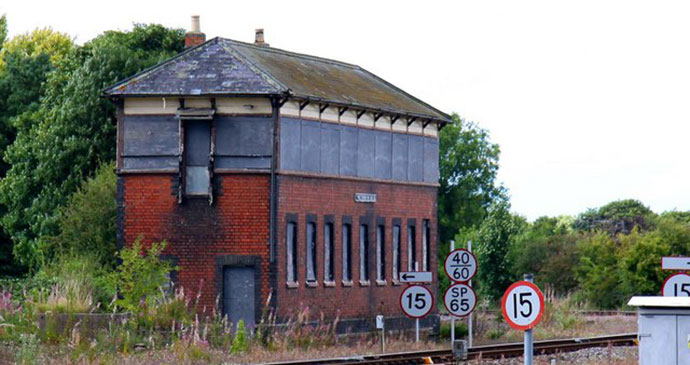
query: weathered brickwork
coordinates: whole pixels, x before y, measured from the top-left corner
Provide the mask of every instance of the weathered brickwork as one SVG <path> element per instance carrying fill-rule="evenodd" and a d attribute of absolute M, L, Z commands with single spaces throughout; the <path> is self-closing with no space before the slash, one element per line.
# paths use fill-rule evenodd
<path fill-rule="evenodd" d="M 177 282 L 194 296 L 201 287 L 200 305 L 210 311 L 222 289 L 222 271 L 217 266 L 229 262 L 236 262 L 257 264 L 260 273 L 269 273 L 269 177 L 265 174 L 220 175 L 216 177 L 220 193 L 215 198 L 214 204 L 210 206 L 207 198 L 188 198 L 178 205 L 176 193 L 176 175 L 162 174 L 141 175 L 125 175 L 121 177 L 124 187 L 124 240 L 126 245 L 130 245 L 140 237 L 145 244 L 165 240 L 170 244 L 163 254 L 174 260 L 180 268 L 177 278 Z M 269 293 L 269 275 L 260 274 L 260 295 L 256 302 L 264 303 Z M 245 255 L 248 260 L 241 260 Z"/>
<path fill-rule="evenodd" d="M 407 225 L 410 218 L 416 221 L 416 247 L 419 269 L 422 270 L 422 221 L 427 218 L 430 222 L 430 268 L 437 283 L 436 272 L 437 263 L 436 252 L 437 233 L 436 216 L 437 188 L 430 186 L 421 186 L 293 176 L 279 176 L 278 239 L 278 257 L 277 294 L 278 316 L 284 318 L 293 315 L 297 309 L 308 307 L 314 318 L 318 318 L 322 312 L 326 318 L 361 318 L 372 319 L 377 314 L 400 318 L 399 297 L 406 284 L 393 285 L 392 280 L 392 220 L 398 218 L 401 224 L 401 271 L 407 271 Z M 297 214 L 297 264 L 298 288 L 288 287 L 286 272 L 286 217 L 293 217 Z M 306 228 L 308 216 L 316 215 L 317 239 L 317 268 L 316 272 L 317 286 L 306 286 L 305 262 Z M 352 217 L 352 287 L 344 286 L 342 278 L 342 216 Z M 333 216 L 334 228 L 334 286 L 324 286 L 324 220 L 326 216 Z M 363 286 L 359 281 L 359 226 L 361 218 L 369 223 L 369 286 Z M 381 223 L 381 217 L 385 223 L 385 241 L 386 285 L 379 285 L 376 281 L 376 225 Z M 377 195 L 377 203 L 358 203 L 354 201 L 354 193 L 373 193 Z M 434 285 L 430 285 L 435 297 L 439 297 Z"/>

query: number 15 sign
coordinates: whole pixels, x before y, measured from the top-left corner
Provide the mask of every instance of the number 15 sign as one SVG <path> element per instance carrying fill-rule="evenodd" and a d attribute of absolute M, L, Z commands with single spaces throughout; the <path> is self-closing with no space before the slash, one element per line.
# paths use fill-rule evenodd
<path fill-rule="evenodd" d="M 511 327 L 517 330 L 528 330 L 534 327 L 540 320 L 543 314 L 544 306 L 544 301 L 543 294 L 535 284 L 525 281 L 520 281 L 511 285 L 504 294 L 502 301 L 502 312 L 505 320 Z"/>

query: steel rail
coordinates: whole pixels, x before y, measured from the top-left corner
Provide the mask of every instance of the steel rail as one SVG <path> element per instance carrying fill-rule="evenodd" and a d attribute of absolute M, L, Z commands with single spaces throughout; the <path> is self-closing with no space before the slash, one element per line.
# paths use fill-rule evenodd
<path fill-rule="evenodd" d="M 368 355 L 322 359 L 288 361 L 268 363 L 266 365 L 297 365 L 330 364 L 350 365 L 359 364 L 419 364 L 426 358 L 431 358 L 434 364 L 452 363 L 453 359 L 452 351 L 448 349 L 432 350 Z M 569 352 L 595 347 L 632 346 L 636 345 L 637 333 L 627 333 L 604 336 L 584 338 L 562 339 L 535 341 L 534 346 L 535 355 L 540 355 Z M 468 349 L 468 359 L 491 359 L 518 357 L 523 355 L 523 343 L 508 343 L 477 346 Z"/>

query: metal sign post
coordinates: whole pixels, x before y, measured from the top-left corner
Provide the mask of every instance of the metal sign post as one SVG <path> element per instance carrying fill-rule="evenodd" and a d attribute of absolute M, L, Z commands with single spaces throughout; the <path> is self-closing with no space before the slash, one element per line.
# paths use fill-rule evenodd
<path fill-rule="evenodd" d="M 470 349 L 473 345 L 473 315 L 471 311 L 469 315 L 468 326 L 468 346 Z M 470 253 L 472 253 L 472 242 L 470 239 L 467 244 L 467 248 Z M 468 283 L 468 284 L 471 289 L 472 285 L 471 279 Z"/>
<path fill-rule="evenodd" d="M 451 316 L 451 347 L 452 347 L 455 341 L 455 316 Z M 456 241 L 452 240 L 450 242 L 450 253 L 452 253 L 455 248 L 455 242 Z"/>
<path fill-rule="evenodd" d="M 533 333 L 531 328 L 524 331 L 524 365 L 533 365 Z M 533 283 L 533 274 L 524 274 L 524 281 L 531 283 Z"/>
<path fill-rule="evenodd" d="M 381 353 L 385 353 L 385 330 L 384 319 L 383 315 L 377 315 L 376 318 L 376 328 L 381 330 Z"/>

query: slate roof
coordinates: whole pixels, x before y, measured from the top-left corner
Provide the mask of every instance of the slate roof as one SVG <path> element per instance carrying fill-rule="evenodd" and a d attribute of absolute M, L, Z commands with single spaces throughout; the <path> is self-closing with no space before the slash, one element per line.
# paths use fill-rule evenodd
<path fill-rule="evenodd" d="M 351 106 L 398 114 L 434 119 L 443 122 L 449 122 L 451 117 L 358 66 L 328 59 L 305 55 L 265 46 L 260 46 L 217 37 L 185 51 L 174 57 L 107 88 L 104 92 L 106 96 L 179 96 L 202 95 L 214 96 L 229 95 L 283 95 L 342 106 Z"/>

